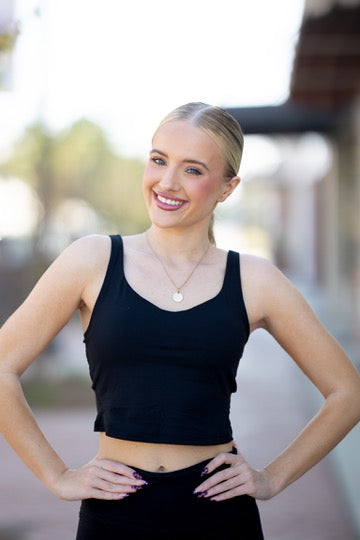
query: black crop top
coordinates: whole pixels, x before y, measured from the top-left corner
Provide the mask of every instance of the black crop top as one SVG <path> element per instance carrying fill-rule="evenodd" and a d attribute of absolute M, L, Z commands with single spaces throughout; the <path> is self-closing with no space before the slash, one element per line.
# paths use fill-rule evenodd
<path fill-rule="evenodd" d="M 120 235 L 113 235 L 111 239 L 111 254 L 104 281 L 93 311 L 89 326 L 84 335 L 84 340 L 91 378 L 96 397 L 97 413 L 94 430 L 104 432 L 110 437 L 134 441 L 191 445 L 210 445 L 226 443 L 232 441 L 232 431 L 229 417 L 231 393 L 236 391 L 236 371 L 246 342 L 249 336 L 249 325 L 240 282 L 239 255 L 232 251 L 228 252 L 225 276 L 221 291 L 213 298 L 189 309 L 174 312 L 161 309 L 142 297 L 131 288 L 124 275 L 123 264 L 123 245 Z"/>

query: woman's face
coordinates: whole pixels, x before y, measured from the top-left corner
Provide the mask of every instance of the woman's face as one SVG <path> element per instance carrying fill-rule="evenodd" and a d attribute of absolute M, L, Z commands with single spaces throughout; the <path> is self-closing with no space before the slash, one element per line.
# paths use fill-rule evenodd
<path fill-rule="evenodd" d="M 158 129 L 154 135 L 148 163 L 145 170 L 143 180 L 143 188 L 144 196 L 151 220 L 154 224 L 164 227 L 190 226 L 200 223 L 207 227 L 213 211 L 217 203 L 227 197 L 239 182 L 239 178 L 225 179 L 225 161 L 220 148 L 215 141 L 200 128 L 185 121 L 172 121 L 164 124 Z"/>

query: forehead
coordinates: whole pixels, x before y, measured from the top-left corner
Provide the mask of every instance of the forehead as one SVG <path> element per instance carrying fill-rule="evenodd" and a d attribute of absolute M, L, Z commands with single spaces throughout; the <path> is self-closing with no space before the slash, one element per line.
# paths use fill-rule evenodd
<path fill-rule="evenodd" d="M 214 139 L 207 134 L 203 129 L 188 122 L 179 120 L 167 122 L 159 127 L 155 133 L 152 141 L 153 147 L 164 152 L 169 155 L 175 155 L 184 159 L 195 159 L 203 161 L 210 164 L 220 161 L 222 165 L 224 160 L 222 152 L 219 146 Z"/>

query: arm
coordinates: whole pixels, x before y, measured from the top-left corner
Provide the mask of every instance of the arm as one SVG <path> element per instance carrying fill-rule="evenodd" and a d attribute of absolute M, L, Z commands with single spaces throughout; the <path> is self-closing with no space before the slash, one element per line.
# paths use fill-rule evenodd
<path fill-rule="evenodd" d="M 83 498 L 102 495 L 100 498 L 121 498 L 125 491 L 119 492 L 118 473 L 127 476 L 128 483 L 137 484 L 130 468 L 109 461 L 96 459 L 77 472 L 70 471 L 48 442 L 38 426 L 22 392 L 19 377 L 44 349 L 69 320 L 75 311 L 81 307 L 89 289 L 94 287 L 94 276 L 100 275 L 109 256 L 108 238 L 103 237 L 88 237 L 77 241 L 65 250 L 44 274 L 26 300 L 7 321 L 0 330 L 0 431 L 8 442 L 23 461 L 46 486 L 59 497 L 71 499 Z"/>
<path fill-rule="evenodd" d="M 275 494 L 281 491 L 311 468 L 330 452 L 356 424 L 360 418 L 360 379 L 359 375 L 341 347 L 322 325 L 302 296 L 278 270 L 272 267 L 276 288 L 268 292 L 265 308 L 264 328 L 270 332 L 322 394 L 325 400 L 319 411 L 288 448 L 284 450 L 279 457 L 266 467 L 272 482 L 272 490 Z"/>
<path fill-rule="evenodd" d="M 255 471 L 247 464 L 241 455 L 236 456 L 228 454 L 220 455 L 210 462 L 208 468 L 210 472 L 223 463 L 231 464 L 230 468 L 217 474 L 199 486 L 198 491 L 206 490 L 208 498 L 218 494 L 215 501 L 246 493 L 260 499 L 268 499 L 280 492 L 321 460 L 346 434 L 360 419 L 360 379 L 358 373 L 337 342 L 324 328 L 302 296 L 288 280 L 271 263 L 250 257 L 244 262 L 243 275 L 243 282 L 251 329 L 263 328 L 270 332 L 282 347 L 288 352 L 305 374 L 316 386 L 325 398 L 324 403 L 320 410 L 290 445 L 271 463 L 263 471 Z M 226 482 L 220 487 L 219 482 Z"/>

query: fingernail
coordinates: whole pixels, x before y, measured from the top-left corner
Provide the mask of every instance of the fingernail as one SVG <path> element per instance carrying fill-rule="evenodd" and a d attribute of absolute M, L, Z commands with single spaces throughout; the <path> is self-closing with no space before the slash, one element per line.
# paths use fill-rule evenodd
<path fill-rule="evenodd" d="M 208 474 L 208 467 L 205 467 L 201 473 L 201 476 L 203 476 L 207 474 Z"/>
<path fill-rule="evenodd" d="M 133 475 L 136 479 L 143 480 L 143 479 L 140 474 L 135 471 L 134 473 L 133 471 Z"/>
<path fill-rule="evenodd" d="M 206 496 L 208 492 L 206 491 L 202 492 L 201 491 L 198 495 L 197 494 L 198 498 L 204 497 Z"/>
<path fill-rule="evenodd" d="M 130 487 L 133 489 L 136 490 L 142 489 L 142 486 L 141 485 L 139 486 L 134 485 Z"/>

